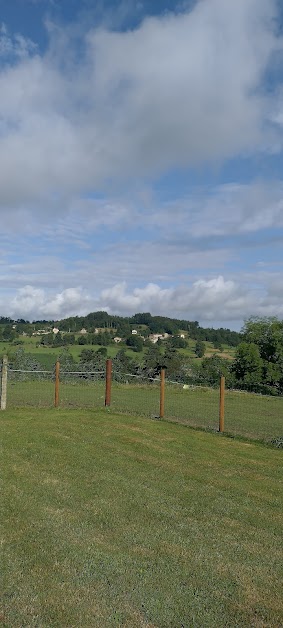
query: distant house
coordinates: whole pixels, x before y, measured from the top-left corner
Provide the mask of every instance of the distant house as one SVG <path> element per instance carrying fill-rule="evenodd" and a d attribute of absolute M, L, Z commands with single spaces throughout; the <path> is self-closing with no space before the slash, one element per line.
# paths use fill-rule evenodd
<path fill-rule="evenodd" d="M 149 340 L 154 344 L 158 342 L 158 340 L 164 340 L 168 338 L 169 336 L 168 332 L 163 334 L 150 334 L 149 336 Z"/>
<path fill-rule="evenodd" d="M 185 339 L 185 335 L 184 334 L 180 334 L 180 336 L 178 336 L 182 339 Z"/>
<path fill-rule="evenodd" d="M 131 335 L 137 335 L 138 333 L 139 332 L 135 329 L 133 329 L 131 333 L 133 334 Z"/>
<path fill-rule="evenodd" d="M 158 342 L 159 339 L 162 339 L 162 334 L 150 334 L 149 336 L 149 340 L 154 344 Z"/>
<path fill-rule="evenodd" d="M 51 330 L 43 329 L 39 329 L 33 332 L 32 331 L 32 336 L 40 336 L 49 334 Z M 55 334 L 59 332 L 59 329 L 55 328 L 52 330 Z M 22 335 L 27 335 L 24 331 Z"/>
<path fill-rule="evenodd" d="M 83 328 L 78 332 L 82 335 L 84 335 L 88 333 L 86 329 L 84 328 Z"/>
<path fill-rule="evenodd" d="M 59 329 L 55 327 L 52 329 L 53 334 L 55 334 L 55 335 L 59 333 Z"/>
<path fill-rule="evenodd" d="M 122 338 L 120 337 L 114 337 L 114 339 L 113 339 L 116 344 L 117 342 L 117 344 L 121 342 L 122 340 Z"/>

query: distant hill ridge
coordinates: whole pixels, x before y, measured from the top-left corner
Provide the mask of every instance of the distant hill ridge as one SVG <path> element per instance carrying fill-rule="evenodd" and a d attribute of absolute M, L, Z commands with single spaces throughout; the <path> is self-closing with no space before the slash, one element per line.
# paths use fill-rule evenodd
<path fill-rule="evenodd" d="M 171 335 L 177 335 L 182 331 L 192 339 L 213 342 L 217 342 L 237 347 L 243 336 L 238 332 L 225 328 L 202 328 L 197 321 L 191 321 L 184 319 L 177 319 L 164 316 L 153 316 L 149 313 L 137 313 L 130 317 L 128 316 L 124 317 L 116 315 L 111 315 L 104 311 L 89 312 L 86 316 L 74 316 L 59 320 L 35 320 L 32 323 L 23 319 L 14 320 L 9 317 L 0 317 L 0 325 L 16 325 L 17 327 L 26 326 L 38 327 L 55 325 L 62 331 L 74 333 L 78 332 L 83 328 L 90 332 L 97 328 L 116 329 L 118 334 L 124 335 L 131 332 L 133 328 L 141 326 L 153 334 L 158 333 L 162 334 L 167 333 Z"/>

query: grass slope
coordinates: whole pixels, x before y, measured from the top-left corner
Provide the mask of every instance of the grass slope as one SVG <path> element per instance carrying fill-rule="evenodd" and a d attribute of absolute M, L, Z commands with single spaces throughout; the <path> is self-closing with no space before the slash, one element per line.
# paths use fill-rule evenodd
<path fill-rule="evenodd" d="M 282 452 L 254 444 L 238 442 L 215 435 L 192 431 L 183 426 L 112 414 L 104 411 L 30 410 L 2 412 L 2 489 L 1 515 L 4 544 L 2 555 L 2 625 L 6 627 L 38 626 L 42 627 L 110 627 L 114 626 L 163 628 L 245 626 L 278 627 L 283 625 L 282 585 Z"/>

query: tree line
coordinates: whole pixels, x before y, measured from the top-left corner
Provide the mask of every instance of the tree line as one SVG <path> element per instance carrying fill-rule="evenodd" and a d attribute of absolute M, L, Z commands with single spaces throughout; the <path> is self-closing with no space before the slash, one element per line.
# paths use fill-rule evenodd
<path fill-rule="evenodd" d="M 68 332 L 75 335 L 83 328 L 90 334 L 94 333 L 95 329 L 104 329 L 124 338 L 130 336 L 133 328 L 136 328 L 145 338 L 152 334 L 168 334 L 173 336 L 177 336 L 180 330 L 185 331 L 191 339 L 198 341 L 207 341 L 221 345 L 226 344 L 232 347 L 236 347 L 241 340 L 241 333 L 224 328 L 215 329 L 213 328 L 202 328 L 197 321 L 191 321 L 184 319 L 174 319 L 162 316 L 153 316 L 149 313 L 138 313 L 130 317 L 124 317 L 111 315 L 103 311 L 97 311 L 84 316 L 76 316 L 70 317 L 56 321 L 52 320 L 35 320 L 32 323 L 23 319 L 12 320 L 10 317 L 0 317 L 0 339 L 10 341 L 23 333 L 30 335 L 38 330 L 42 328 L 51 328 L 55 326 L 59 328 L 60 332 Z"/>
<path fill-rule="evenodd" d="M 227 387 L 264 394 L 275 395 L 283 395 L 283 321 L 276 318 L 254 318 L 247 319 L 242 329 L 241 336 L 242 340 L 237 346 L 234 360 L 228 360 L 215 353 L 212 357 L 204 357 L 198 361 L 187 357 L 174 346 L 174 338 L 170 338 L 167 342 L 153 344 L 149 342 L 144 344 L 142 360 L 137 360 L 127 354 L 126 347 L 119 349 L 113 360 L 113 368 L 115 373 L 119 375 L 121 381 L 127 381 L 128 375 L 135 375 L 149 379 L 157 377 L 161 368 L 165 368 L 168 379 L 182 383 L 218 386 L 220 376 L 225 375 Z M 82 348 L 79 359 L 79 370 L 86 372 L 104 369 L 107 355 L 107 346 L 102 343 L 99 349 Z M 58 346 L 58 355 L 63 367 L 68 370 L 76 370 L 78 366 L 70 352 L 68 347 Z M 11 354 L 11 362 L 16 364 L 16 368 L 27 368 L 28 355 L 22 348 Z M 32 370 L 40 369 L 41 365 L 37 364 L 33 355 L 32 360 Z M 104 333 L 101 336 L 101 343 L 106 337 Z M 136 336 L 131 336 L 132 343 Z"/>

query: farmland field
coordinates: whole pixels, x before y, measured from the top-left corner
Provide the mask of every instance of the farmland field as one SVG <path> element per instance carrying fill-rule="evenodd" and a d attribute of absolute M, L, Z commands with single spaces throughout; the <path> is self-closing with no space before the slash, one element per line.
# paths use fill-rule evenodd
<path fill-rule="evenodd" d="M 1 460 L 2 495 L 1 518 L 3 539 L 2 560 L 2 624 L 5 628 L 26 626 L 110 628 L 115 626 L 160 628 L 250 626 L 281 627 L 283 622 L 282 581 L 282 452 L 257 444 L 242 442 L 188 429 L 185 426 L 110 413 L 102 410 L 46 410 L 26 409 L 1 412 L 2 453 Z"/>
<path fill-rule="evenodd" d="M 38 344 L 40 338 L 35 336 L 33 337 L 21 337 L 19 345 L 0 341 L 0 357 L 7 353 L 11 356 L 16 351 L 21 348 L 43 367 L 48 369 L 53 367 L 59 354 L 63 351 L 63 347 L 44 347 Z M 122 347 L 125 349 L 127 355 L 140 364 L 143 360 L 146 348 L 139 352 L 135 352 L 123 344 L 115 345 L 112 344 L 107 347 L 107 356 L 112 359 Z M 223 354 L 213 348 L 213 344 L 209 342 L 205 342 L 205 356 L 208 357 L 216 353 L 217 354 L 231 360 L 235 354 L 235 348 L 223 344 Z M 101 348 L 101 345 L 69 345 L 68 350 L 77 363 L 83 349 L 89 349 L 96 351 Z M 187 348 L 183 349 L 178 349 L 179 353 L 186 358 L 197 362 L 201 359 L 195 356 L 195 340 L 189 339 Z"/>

